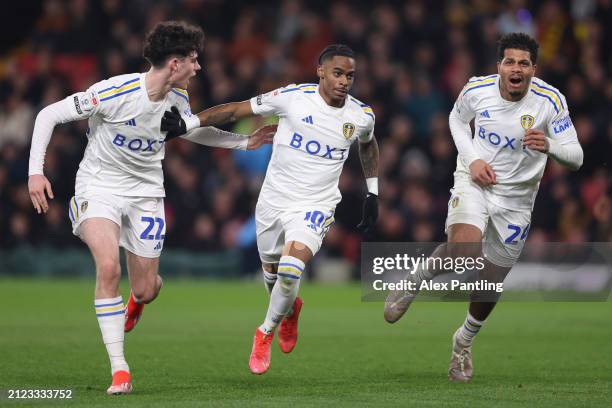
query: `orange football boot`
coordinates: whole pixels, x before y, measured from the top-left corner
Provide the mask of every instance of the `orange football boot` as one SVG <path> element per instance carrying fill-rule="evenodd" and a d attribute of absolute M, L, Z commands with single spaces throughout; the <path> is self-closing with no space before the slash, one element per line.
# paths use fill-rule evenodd
<path fill-rule="evenodd" d="M 253 374 L 264 374 L 268 369 L 270 365 L 271 351 L 271 343 L 274 336 L 274 332 L 267 334 L 263 332 L 260 328 L 257 328 L 254 337 L 252 350 L 249 361 L 249 368 Z"/>
<path fill-rule="evenodd" d="M 131 376 L 129 372 L 124 370 L 119 370 L 113 374 L 111 386 L 108 388 L 107 393 L 109 395 L 117 395 L 128 394 L 132 391 Z"/>
<path fill-rule="evenodd" d="M 278 342 L 281 349 L 284 353 L 290 353 L 294 348 L 297 342 L 298 336 L 298 319 L 303 303 L 300 297 L 296 297 L 293 306 L 292 314 L 283 319 L 279 327 L 278 338 Z"/>
<path fill-rule="evenodd" d="M 125 317 L 124 332 L 130 332 L 135 326 L 138 322 L 140 318 L 144 308 L 144 303 L 138 303 L 136 302 L 132 292 L 130 292 L 130 297 L 126 309 L 125 313 Z"/>

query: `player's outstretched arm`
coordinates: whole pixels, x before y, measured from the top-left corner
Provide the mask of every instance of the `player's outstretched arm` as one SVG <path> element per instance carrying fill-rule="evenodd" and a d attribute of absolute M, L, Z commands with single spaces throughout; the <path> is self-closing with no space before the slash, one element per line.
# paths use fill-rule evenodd
<path fill-rule="evenodd" d="M 253 116 L 254 114 L 252 110 L 250 101 L 246 99 L 246 101 L 223 104 L 207 109 L 197 114 L 200 121 L 200 126 L 209 126 L 220 125 L 238 120 L 245 117 Z"/>
<path fill-rule="evenodd" d="M 166 140 L 181 136 L 193 129 L 200 127 L 219 125 L 235 121 L 240 118 L 252 116 L 254 115 L 249 101 L 243 101 L 219 105 L 205 110 L 195 115 L 188 117 L 182 117 L 176 107 L 172 107 L 170 111 L 165 111 L 161 124 L 161 131 L 167 132 Z"/>
<path fill-rule="evenodd" d="M 363 232 L 367 232 L 371 230 L 376 223 L 378 216 L 378 175 L 379 149 L 376 139 L 373 135 L 370 141 L 359 143 L 359 155 L 368 189 L 368 193 L 364 202 L 362 219 L 357 228 Z"/>
<path fill-rule="evenodd" d="M 246 135 L 229 132 L 210 126 L 198 128 L 191 131 L 181 137 L 192 142 L 208 146 L 244 150 L 254 150 L 265 144 L 271 144 L 277 129 L 277 125 L 267 125 L 259 128 L 250 135 Z"/>
<path fill-rule="evenodd" d="M 47 197 L 53 199 L 53 194 L 50 182 L 44 175 L 43 169 L 46 150 L 51 138 L 54 127 L 58 124 L 74 121 L 88 117 L 89 113 L 82 110 L 79 105 L 80 113 L 74 107 L 82 94 L 75 94 L 75 95 L 47 106 L 39 112 L 36 118 L 34 127 L 29 160 L 29 171 L 28 188 L 30 197 L 33 205 L 38 213 L 46 213 L 48 209 Z"/>

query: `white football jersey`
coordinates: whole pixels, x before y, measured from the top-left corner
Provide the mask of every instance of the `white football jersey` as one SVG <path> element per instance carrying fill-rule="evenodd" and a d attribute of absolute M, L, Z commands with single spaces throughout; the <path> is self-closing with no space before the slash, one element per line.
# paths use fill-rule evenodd
<path fill-rule="evenodd" d="M 502 99 L 499 88 L 499 75 L 471 78 L 462 91 L 453 108 L 465 123 L 474 118 L 474 130 L 473 145 L 479 157 L 488 163 L 496 173 L 497 184 L 485 187 L 485 197 L 495 204 L 508 209 L 532 209 L 546 163 L 548 155 L 523 147 L 522 142 L 525 131 L 530 128 L 543 130 L 547 137 L 557 140 L 562 144 L 577 140 L 577 135 L 572 123 L 565 97 L 555 88 L 537 78 L 532 78 L 527 94 L 519 101 L 513 102 Z M 455 177 L 470 177 L 469 168 L 458 156 Z"/>
<path fill-rule="evenodd" d="M 333 210 L 341 198 L 338 184 L 343 165 L 348 156 L 351 144 L 356 140 L 367 142 L 372 139 L 375 120 L 372 108 L 349 95 L 343 107 L 337 108 L 328 105 L 319 94 L 319 87 L 315 84 L 292 85 L 255 97 L 250 100 L 253 113 L 264 116 L 278 115 L 280 120 L 273 144 L 273 151 L 258 201 L 271 209 L 295 209 L 310 208 L 315 205 Z"/>
<path fill-rule="evenodd" d="M 88 143 L 76 177 L 75 194 L 80 195 L 90 191 L 106 192 L 122 196 L 164 197 L 162 162 L 165 152 L 164 140 L 166 135 L 160 132 L 161 119 L 165 111 L 176 105 L 182 115 L 191 116 L 187 92 L 182 89 L 173 88 L 162 101 L 154 102 L 149 100 L 146 88 L 144 72 L 113 77 L 94 84 L 87 91 L 74 94 L 68 97 L 74 113 L 83 118 L 89 118 L 87 135 Z"/>

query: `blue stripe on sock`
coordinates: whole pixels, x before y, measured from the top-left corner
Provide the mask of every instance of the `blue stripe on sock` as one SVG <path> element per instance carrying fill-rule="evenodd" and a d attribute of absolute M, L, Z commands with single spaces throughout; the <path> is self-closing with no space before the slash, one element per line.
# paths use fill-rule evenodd
<path fill-rule="evenodd" d="M 478 333 L 478 330 L 475 331 L 470 329 L 471 328 L 468 328 L 464 323 L 464 329 L 471 333 L 476 334 Z"/>
<path fill-rule="evenodd" d="M 300 279 L 300 277 L 298 276 L 285 273 L 283 273 L 279 272 L 278 275 L 280 276 L 287 277 L 293 279 Z"/>
<path fill-rule="evenodd" d="M 124 314 L 125 312 L 124 310 L 120 310 L 120 311 L 106 313 L 96 314 L 97 317 L 113 316 L 114 315 Z"/>
<path fill-rule="evenodd" d="M 295 264 L 286 262 L 282 262 L 278 265 L 279 267 L 284 266 L 290 266 L 294 267 L 299 270 L 303 272 L 303 267 L 301 267 Z"/>
<path fill-rule="evenodd" d="M 468 324 L 469 322 L 469 324 L 480 328 L 481 326 L 482 328 L 482 324 L 476 323 L 475 323 L 470 319 L 468 317 L 467 322 Z"/>
<path fill-rule="evenodd" d="M 124 301 L 120 300 L 115 303 L 103 304 L 95 304 L 95 305 L 96 308 L 101 307 L 105 307 L 114 306 L 124 303 L 122 302 Z"/>

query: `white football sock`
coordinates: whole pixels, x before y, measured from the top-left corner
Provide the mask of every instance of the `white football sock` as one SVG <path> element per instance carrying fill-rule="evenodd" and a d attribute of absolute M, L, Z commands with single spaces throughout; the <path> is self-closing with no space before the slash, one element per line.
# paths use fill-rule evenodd
<path fill-rule="evenodd" d="M 298 294 L 300 279 L 304 269 L 305 265 L 300 259 L 289 256 L 283 256 L 280 260 L 277 274 L 278 278 L 271 294 L 269 306 L 264 323 L 259 327 L 264 333 L 272 333 L 285 316 L 289 313 Z"/>
<path fill-rule="evenodd" d="M 485 321 L 480 321 L 476 319 L 468 312 L 465 320 L 463 324 L 459 329 L 458 337 L 461 343 L 465 346 L 471 346 L 473 339 L 479 331 L 483 325 Z"/>
<path fill-rule="evenodd" d="M 95 299 L 95 309 L 103 341 L 106 347 L 109 357 L 111 365 L 111 371 L 113 374 L 117 371 L 122 370 L 129 371 L 129 367 L 124 356 L 124 334 L 125 312 L 122 297 L 119 296 L 115 298 L 99 299 Z"/>

